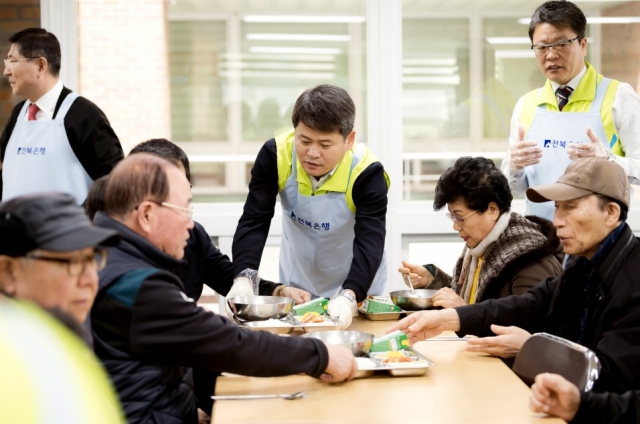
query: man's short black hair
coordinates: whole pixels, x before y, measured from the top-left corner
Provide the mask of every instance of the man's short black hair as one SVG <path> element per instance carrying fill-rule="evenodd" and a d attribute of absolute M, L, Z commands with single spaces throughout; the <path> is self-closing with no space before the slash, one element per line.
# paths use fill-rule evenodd
<path fill-rule="evenodd" d="M 104 205 L 105 191 L 108 175 L 105 175 L 95 180 L 89 189 L 87 195 L 86 199 L 84 203 L 85 211 L 91 221 L 93 221 L 96 213 L 99 212 L 104 212 Z"/>
<path fill-rule="evenodd" d="M 461 200 L 470 209 L 482 213 L 487 210 L 491 202 L 495 202 L 501 214 L 509 212 L 513 197 L 506 177 L 495 165 L 492 160 L 482 157 L 460 157 L 454 165 L 446 170 L 439 179 L 435 191 L 434 210 L 439 211 L 448 204 Z"/>
<path fill-rule="evenodd" d="M 545 2 L 536 9 L 533 14 L 529 26 L 529 36 L 532 42 L 534 33 L 537 25 L 547 23 L 559 29 L 564 29 L 569 28 L 575 32 L 579 39 L 585 38 L 586 27 L 587 21 L 585 16 L 581 9 L 573 3 L 565 0 Z"/>
<path fill-rule="evenodd" d="M 186 177 L 190 183 L 191 181 L 190 166 L 188 157 L 184 150 L 175 144 L 164 138 L 157 138 L 148 140 L 137 145 L 130 151 L 130 154 L 145 152 L 146 153 L 152 153 L 173 159 L 181 162 L 185 170 Z"/>
<path fill-rule="evenodd" d="M 355 104 L 347 92 L 343 89 L 339 87 L 331 85 L 319 85 L 302 93 L 296 101 L 292 114 L 292 122 L 294 129 L 301 123 L 314 130 L 324 133 L 338 132 L 345 138 L 350 134 L 353 129 L 355 118 Z"/>
<path fill-rule="evenodd" d="M 627 220 L 628 212 L 628 206 L 620 201 L 607 196 L 598 194 L 597 197 L 598 197 L 599 205 L 600 209 L 604 211 L 607 204 L 611 203 L 615 203 L 620 207 L 620 211 L 619 222 L 623 222 Z"/>
<path fill-rule="evenodd" d="M 47 60 L 49 72 L 54 76 L 58 77 L 61 66 L 61 50 L 59 42 L 55 35 L 42 28 L 27 28 L 10 36 L 8 40 L 11 44 L 15 44 L 20 54 L 26 58 L 36 58 L 43 57 Z"/>

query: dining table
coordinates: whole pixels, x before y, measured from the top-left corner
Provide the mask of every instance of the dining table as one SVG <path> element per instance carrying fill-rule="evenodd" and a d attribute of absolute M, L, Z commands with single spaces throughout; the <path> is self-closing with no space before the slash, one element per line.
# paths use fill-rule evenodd
<path fill-rule="evenodd" d="M 377 372 L 372 376 L 338 384 L 329 384 L 314 378 L 302 375 L 266 378 L 251 377 L 223 374 L 217 381 L 215 395 L 285 394 L 303 391 L 307 395 L 293 400 L 277 399 L 215 400 L 211 416 L 213 424 L 244 423 L 267 424 L 302 423 L 485 423 L 489 424 L 546 423 L 565 423 L 560 419 L 547 417 L 543 414 L 533 413 L 529 408 L 530 389 L 500 358 L 464 350 L 467 342 L 451 331 L 434 338 L 416 343 L 413 348 L 435 363 L 424 376 L 392 376 L 385 372 Z M 361 315 L 354 318 L 348 330 L 363 331 L 379 337 L 384 334 L 395 321 L 370 321 Z"/>

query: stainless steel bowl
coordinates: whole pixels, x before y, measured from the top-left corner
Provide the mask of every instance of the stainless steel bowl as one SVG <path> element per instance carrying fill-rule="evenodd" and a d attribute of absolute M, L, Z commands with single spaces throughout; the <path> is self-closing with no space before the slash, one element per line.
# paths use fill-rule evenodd
<path fill-rule="evenodd" d="M 417 289 L 413 290 L 402 290 L 390 292 L 390 297 L 393 303 L 406 311 L 411 311 L 431 309 L 435 308 L 432 299 L 437 290 L 423 289 Z"/>
<path fill-rule="evenodd" d="M 351 350 L 355 356 L 365 356 L 370 350 L 374 335 L 369 333 L 354 331 L 317 331 L 319 332 L 308 333 L 301 336 L 301 337 L 314 338 L 319 339 L 328 344 L 343 346 Z"/>
<path fill-rule="evenodd" d="M 295 302 L 292 298 L 269 296 L 256 296 L 254 297 L 237 297 L 226 299 L 229 307 L 234 316 L 241 320 L 248 321 L 260 321 L 270 319 L 278 319 L 286 317 L 290 313 Z"/>

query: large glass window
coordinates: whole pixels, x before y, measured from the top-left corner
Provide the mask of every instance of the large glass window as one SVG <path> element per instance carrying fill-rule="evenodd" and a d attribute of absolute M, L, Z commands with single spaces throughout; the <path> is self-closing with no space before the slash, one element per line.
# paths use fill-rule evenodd
<path fill-rule="evenodd" d="M 170 48 L 171 114 L 173 137 L 188 153 L 193 163 L 194 197 L 199 201 L 244 201 L 252 163 L 263 142 L 291 128 L 291 113 L 296 99 L 307 88 L 326 83 L 343 87 L 350 93 L 356 105 L 356 130 L 359 141 L 365 141 L 366 118 L 365 97 L 366 78 L 365 29 L 366 0 L 347 0 L 330 10 L 301 0 L 269 6 L 253 2 L 237 2 L 183 0 L 168 4 L 168 40 Z"/>
<path fill-rule="evenodd" d="M 439 175 L 461 155 L 484 155 L 499 163 L 505 154 L 513 109 L 519 97 L 531 90 L 542 86 L 546 79 L 540 71 L 534 57 L 528 35 L 528 22 L 539 1 L 493 2 L 490 9 L 480 1 L 440 2 L 428 0 L 403 0 L 403 172 L 403 200 L 431 199 Z M 600 72 L 636 86 L 638 79 L 638 67 L 631 64 L 629 55 L 635 58 L 637 54 L 633 46 L 640 30 L 640 2 L 578 1 L 588 18 L 587 33 L 588 42 L 587 59 Z"/>
<path fill-rule="evenodd" d="M 470 88 L 469 67 L 469 19 L 438 19 L 414 17 L 407 15 L 403 22 L 403 57 L 402 62 L 403 102 L 404 196 L 405 200 L 424 199 L 433 191 L 441 169 L 449 165 L 450 161 L 437 154 L 468 149 L 470 134 L 470 108 L 462 102 L 468 98 Z"/>
<path fill-rule="evenodd" d="M 350 90 L 349 72 L 350 62 L 349 53 L 350 43 L 357 42 L 361 62 L 363 54 L 363 34 L 350 34 L 349 23 L 287 23 L 243 22 L 241 26 L 241 51 L 240 74 L 242 86 L 242 107 L 243 139 L 249 141 L 263 141 L 291 128 L 291 115 L 295 101 L 305 89 L 318 84 L 332 84 Z M 361 82 L 364 76 L 363 67 L 364 63 L 351 64 L 359 68 L 359 78 Z M 355 87 L 357 95 L 361 96 L 362 88 Z M 358 40 L 351 39 L 358 36 Z"/>
<path fill-rule="evenodd" d="M 172 135 L 175 141 L 212 141 L 217 142 L 229 140 L 228 133 L 226 103 L 228 104 L 223 67 L 226 62 L 226 22 L 222 20 L 196 21 L 173 20 L 169 22 L 169 66 L 170 78 Z"/>
<path fill-rule="evenodd" d="M 230 203 L 197 206 L 197 218 L 218 240 L 223 251 L 228 254 L 255 156 L 266 139 L 288 127 L 291 105 L 304 89 L 324 82 L 347 88 L 357 106 L 356 128 L 359 141 L 367 141 L 367 100 L 380 108 L 382 119 L 389 117 L 394 127 L 400 112 L 404 129 L 395 137 L 379 140 L 371 147 L 389 152 L 389 143 L 402 151 L 403 179 L 396 177 L 399 164 L 388 157 L 379 158 L 393 175 L 388 221 L 391 257 L 400 258 L 393 237 L 411 235 L 407 256 L 413 258 L 436 254 L 455 257 L 456 251 L 430 245 L 422 252 L 416 242 L 434 243 L 435 236 L 450 232 L 451 224 L 442 216 L 429 213 L 434 187 L 441 173 L 462 155 L 484 155 L 500 163 L 506 151 L 508 127 L 515 101 L 528 91 L 541 86 L 544 80 L 531 53 L 527 27 L 531 15 L 542 0 L 402 0 L 402 64 L 393 57 L 379 59 L 380 52 L 396 46 L 396 2 L 391 0 L 166 0 L 162 2 L 138 2 L 135 7 L 122 7 L 122 0 L 82 0 L 60 3 L 65 13 L 52 15 L 61 29 L 67 27 L 61 17 L 78 11 L 78 91 L 103 109 L 126 149 L 150 137 L 166 137 L 179 143 L 190 155 L 196 201 Z M 574 0 L 587 16 L 588 59 L 600 73 L 640 89 L 640 1 Z M 395 97 L 377 87 L 367 93 L 367 74 L 378 76 L 401 67 L 403 87 L 401 110 L 395 110 Z M 367 65 L 367 30 L 381 37 L 370 41 L 372 61 Z M 376 11 L 389 5 L 392 12 L 380 25 Z M 279 229 L 273 225 L 270 245 L 278 245 Z M 402 188 L 404 202 L 398 205 L 395 190 Z M 366 22 L 368 5 L 376 21 Z M 513 206 L 519 211 L 523 202 L 515 201 Z"/>
<path fill-rule="evenodd" d="M 294 99 L 305 89 L 325 82 L 347 88 L 357 106 L 356 128 L 359 140 L 366 142 L 367 109 L 367 5 L 377 4 L 369 0 L 316 1 L 296 0 L 268 1 L 242 0 L 169 0 L 121 9 L 118 0 L 78 0 L 78 82 L 78 90 L 104 110 L 126 149 L 154 135 L 167 137 L 181 145 L 191 157 L 197 201 L 243 201 L 252 163 L 263 141 L 288 128 Z M 541 0 L 483 1 L 402 0 L 402 46 L 403 184 L 394 181 L 393 187 L 402 187 L 404 200 L 431 199 L 437 177 L 461 155 L 485 155 L 499 162 L 505 154 L 512 110 L 520 96 L 545 82 L 531 53 L 527 30 L 530 17 Z M 587 16 L 588 59 L 602 74 L 640 88 L 640 54 L 636 45 L 640 34 L 640 1 L 574 0 Z M 385 60 L 372 62 L 384 68 L 399 65 Z M 386 31 L 376 23 L 371 33 Z M 384 69 L 370 69 L 378 74 Z M 135 32 L 129 27 L 135 21 Z"/>
<path fill-rule="evenodd" d="M 457 106 L 469 97 L 469 23 L 467 19 L 446 19 L 408 18 L 403 21 L 403 57 L 402 61 L 403 101 L 403 127 L 405 142 L 405 151 L 410 152 L 423 150 L 425 145 L 429 145 L 429 149 L 435 151 L 445 148 L 445 144 L 429 143 L 429 141 L 448 139 L 469 139 L 469 109 L 457 111 Z M 453 125 L 454 119 L 458 114 L 461 121 L 466 121 L 468 125 Z"/>

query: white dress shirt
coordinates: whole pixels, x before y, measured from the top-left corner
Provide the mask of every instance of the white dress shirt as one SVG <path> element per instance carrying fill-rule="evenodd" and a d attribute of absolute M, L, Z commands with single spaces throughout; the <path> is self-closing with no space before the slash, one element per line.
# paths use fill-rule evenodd
<path fill-rule="evenodd" d="M 46 93 L 38 99 L 35 103 L 39 109 L 36 115 L 36 120 L 52 120 L 56 104 L 60 96 L 63 89 L 63 84 L 59 79 L 56 84 Z M 26 114 L 25 112 L 24 121 L 28 120 L 28 108 Z M 32 102 L 28 101 L 27 108 Z"/>
<path fill-rule="evenodd" d="M 631 184 L 640 184 L 640 98 L 630 84 L 621 82 L 616 91 L 612 107 L 612 114 L 614 125 L 626 156 L 624 157 L 613 155 L 612 159 L 624 168 Z M 509 175 L 509 150 L 503 160 L 501 168 L 509 180 L 512 192 L 517 195 L 522 194 L 527 189 L 523 173 L 519 176 Z M 522 109 L 524 96 L 518 100 L 514 109 L 511 121 L 509 140 L 510 145 L 518 142 L 519 117 Z M 587 71 L 586 64 L 580 73 L 566 84 L 575 90 Z M 561 85 L 551 81 L 553 92 Z"/>

